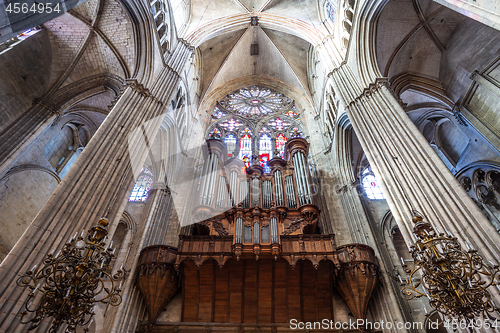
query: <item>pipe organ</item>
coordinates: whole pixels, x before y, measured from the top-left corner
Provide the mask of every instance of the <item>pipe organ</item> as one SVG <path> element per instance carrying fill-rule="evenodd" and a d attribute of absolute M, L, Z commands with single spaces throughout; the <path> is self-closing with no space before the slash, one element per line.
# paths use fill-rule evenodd
<path fill-rule="evenodd" d="M 307 157 L 310 144 L 303 138 L 292 138 L 286 143 L 284 158 L 276 157 L 268 161 L 269 173 L 256 163 L 246 167 L 240 159 L 228 158 L 224 143 L 216 139 L 208 139 L 203 152 L 203 170 L 196 194 L 193 215 L 194 235 L 181 235 L 178 249 L 162 245 L 146 247 L 141 253 L 138 286 L 144 286 L 143 296 L 148 299 L 148 313 L 156 314 L 148 319 L 153 325 L 159 313 L 174 293 L 163 290 L 167 284 L 171 289 L 181 288 L 180 283 L 172 275 L 174 271 L 182 275 L 182 323 L 218 323 L 244 325 L 266 324 L 273 325 L 288 323 L 290 319 L 301 318 L 305 321 L 317 321 L 334 318 L 333 289 L 337 290 L 356 318 L 365 318 L 368 302 L 379 278 L 377 261 L 371 248 L 363 244 L 335 245 L 334 235 L 320 235 L 317 228 L 320 210 L 316 204 Z M 154 295 L 154 283 L 158 283 L 159 292 L 164 298 Z M 166 325 L 150 332 L 169 332 Z M 177 323 L 178 331 L 183 326 Z"/>
<path fill-rule="evenodd" d="M 199 204 L 195 209 L 195 220 L 203 222 L 195 224 L 199 235 L 222 235 L 221 232 L 234 235 L 235 244 L 271 244 L 271 238 L 279 243 L 278 234 L 311 234 L 315 232 L 320 210 L 315 204 L 307 157 L 309 145 L 305 139 L 295 138 L 288 141 L 286 148 L 285 159 L 276 156 L 268 162 L 271 172 L 266 174 L 261 166 L 254 164 L 245 169 L 243 162 L 237 159 L 228 159 L 223 142 L 216 139 L 208 139 L 204 156 L 204 160 L 201 186 L 198 192 L 198 200 Z M 236 212 L 242 212 L 241 223 L 237 223 L 234 217 Z M 236 235 L 244 236 L 236 242 Z M 270 223 L 271 219 L 275 222 Z"/>

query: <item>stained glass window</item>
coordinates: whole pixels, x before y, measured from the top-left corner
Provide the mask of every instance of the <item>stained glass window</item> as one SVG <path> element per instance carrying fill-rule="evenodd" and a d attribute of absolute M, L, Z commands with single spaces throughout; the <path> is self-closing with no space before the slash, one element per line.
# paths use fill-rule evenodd
<path fill-rule="evenodd" d="M 276 148 L 278 150 L 280 158 L 284 158 L 284 150 L 287 139 L 281 132 L 276 138 L 275 140 Z"/>
<path fill-rule="evenodd" d="M 211 139 L 219 139 L 220 141 L 222 134 L 220 130 L 221 129 L 215 128 L 209 133 L 208 138 Z"/>
<path fill-rule="evenodd" d="M 242 123 L 238 120 L 236 120 L 233 118 L 230 119 L 220 124 L 220 126 L 224 127 L 226 130 L 230 131 L 234 131 L 234 130 L 239 128 L 239 127 L 244 124 Z"/>
<path fill-rule="evenodd" d="M 34 35 L 35 34 L 41 30 L 42 29 L 32 28 L 27 30 L 26 30 L 17 36 L 18 39 L 20 40 L 24 40 L 30 36 Z"/>
<path fill-rule="evenodd" d="M 292 138 L 299 137 L 303 137 L 303 133 L 302 132 L 298 127 L 294 127 L 290 132 L 290 137 Z"/>
<path fill-rule="evenodd" d="M 285 111 L 293 101 L 282 94 L 267 88 L 255 86 L 245 88 L 240 89 L 236 92 L 228 95 L 219 102 L 222 107 L 228 111 L 234 112 L 245 117 L 257 118 L 263 116 L 270 115 L 280 111 Z"/>
<path fill-rule="evenodd" d="M 227 115 L 225 113 L 219 109 L 220 108 L 216 106 L 214 109 L 212 116 L 212 122 L 216 121 L 216 119 L 219 119 Z"/>
<path fill-rule="evenodd" d="M 228 134 L 224 140 L 224 141 L 226 145 L 228 156 L 230 158 L 234 157 L 234 152 L 236 149 L 236 145 L 237 141 L 236 136 L 235 137 L 232 133 Z"/>
<path fill-rule="evenodd" d="M 374 199 L 376 200 L 385 199 L 381 189 L 380 190 L 379 184 L 377 179 L 372 172 L 370 167 L 368 167 L 363 171 L 362 176 L 362 185 L 366 194 L 369 199 Z"/>
<path fill-rule="evenodd" d="M 244 161 L 245 169 L 251 165 L 253 157 L 258 158 L 257 162 L 264 168 L 264 172 L 270 172 L 268 161 L 274 157 L 284 158 L 285 145 L 288 140 L 295 137 L 304 137 L 300 122 L 298 109 L 293 100 L 278 92 L 268 88 L 256 86 L 249 86 L 235 91 L 227 95 L 218 102 L 212 113 L 212 126 L 206 138 L 214 138 L 224 141 L 229 158 L 238 158 Z"/>
<path fill-rule="evenodd" d="M 281 118 L 277 118 L 268 122 L 268 126 L 272 127 L 274 129 L 281 131 L 284 129 L 288 128 L 291 124 L 291 123 L 285 120 L 282 120 Z"/>
<path fill-rule="evenodd" d="M 296 107 L 294 104 L 291 109 L 289 109 L 291 110 L 285 113 L 284 114 L 290 117 L 295 119 L 296 117 L 298 121 L 298 113 L 296 111 Z"/>
<path fill-rule="evenodd" d="M 148 197 L 149 190 L 151 189 L 153 182 L 152 174 L 150 170 L 146 168 L 143 168 L 136 182 L 129 198 L 129 201 L 134 202 L 145 202 Z"/>
<path fill-rule="evenodd" d="M 337 7 L 337 2 L 336 0 L 332 1 L 328 0 L 326 3 L 326 13 L 328 17 L 329 20 L 333 23 L 335 20 L 336 13 Z"/>
<path fill-rule="evenodd" d="M 239 158 L 245 163 L 245 167 L 249 167 L 251 165 L 252 159 L 252 142 L 251 133 L 250 129 L 246 128 L 243 132 L 244 134 L 240 140 L 240 149 Z"/>
<path fill-rule="evenodd" d="M 264 172 L 266 173 L 270 173 L 270 167 L 268 166 L 268 162 L 272 157 L 272 139 L 269 130 L 266 128 L 262 128 L 260 132 L 259 145 L 259 160 L 260 166 L 264 168 Z"/>

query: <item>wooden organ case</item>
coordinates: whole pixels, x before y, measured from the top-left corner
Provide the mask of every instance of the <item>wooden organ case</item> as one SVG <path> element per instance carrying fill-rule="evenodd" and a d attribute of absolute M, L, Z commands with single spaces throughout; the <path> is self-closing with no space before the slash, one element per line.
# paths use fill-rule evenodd
<path fill-rule="evenodd" d="M 197 331 L 195 327 L 208 328 L 218 326 L 237 332 L 258 328 L 263 331 L 275 332 L 278 326 L 287 327 L 292 319 L 305 322 L 334 320 L 333 288 L 341 295 L 355 318 L 365 318 L 369 299 L 379 280 L 378 264 L 372 248 L 362 244 L 336 246 L 334 236 L 315 234 L 320 211 L 316 206 L 307 158 L 309 145 L 304 138 L 292 138 L 286 144 L 284 158 L 276 157 L 269 161 L 270 173 L 265 173 L 261 166 L 254 164 L 245 169 L 242 160 L 228 159 L 223 142 L 215 139 L 208 140 L 205 152 L 204 175 L 201 179 L 194 216 L 196 232 L 193 236 L 181 235 L 178 249 L 163 245 L 149 246 L 141 252 L 137 277 L 138 286 L 146 301 L 150 323 L 154 324 L 162 310 L 178 288 L 182 289 L 182 322 L 174 326 L 158 323 L 149 326 L 149 332 Z"/>

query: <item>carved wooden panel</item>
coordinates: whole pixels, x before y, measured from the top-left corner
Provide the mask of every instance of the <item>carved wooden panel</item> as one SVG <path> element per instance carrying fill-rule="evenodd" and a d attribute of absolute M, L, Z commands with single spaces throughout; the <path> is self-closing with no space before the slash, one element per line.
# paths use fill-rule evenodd
<path fill-rule="evenodd" d="M 187 322 L 251 323 L 289 323 L 289 319 L 297 319 L 305 321 L 318 321 L 324 319 L 333 319 L 332 289 L 333 273 L 333 264 L 329 261 L 321 261 L 316 271 L 311 261 L 300 261 L 293 270 L 285 260 L 236 260 L 230 259 L 221 270 L 215 260 L 207 260 L 198 269 L 193 261 L 184 261 L 182 266 L 183 272 L 183 294 L 184 300 L 182 321 Z"/>

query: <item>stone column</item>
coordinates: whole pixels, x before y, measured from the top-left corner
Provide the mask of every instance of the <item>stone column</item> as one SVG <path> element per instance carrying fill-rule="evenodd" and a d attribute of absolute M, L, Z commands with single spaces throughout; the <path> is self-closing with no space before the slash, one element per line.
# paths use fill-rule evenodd
<path fill-rule="evenodd" d="M 146 222 L 140 232 L 142 236 L 140 242 L 131 249 L 135 255 L 133 257 L 132 269 L 126 287 L 124 288 L 123 301 L 119 308 L 113 313 L 114 317 L 114 321 L 109 323 L 106 329 L 111 332 L 133 332 L 139 321 L 144 317 L 145 311 L 145 304 L 139 290 L 135 284 L 135 270 L 139 256 L 141 250 L 147 246 L 161 244 L 166 244 L 166 237 L 171 228 L 172 213 L 174 206 L 170 190 L 166 189 L 151 189 L 149 195 L 149 200 L 154 200 L 150 206 Z"/>
<path fill-rule="evenodd" d="M 173 200 L 169 189 L 152 189 L 149 195 L 154 200 L 147 218 L 148 231 L 145 238 L 144 247 L 152 245 L 165 245 L 170 223 L 173 207 Z"/>
<path fill-rule="evenodd" d="M 391 93 L 384 79 L 380 79 L 363 90 L 357 85 L 357 80 L 346 65 L 342 65 L 334 71 L 333 75 L 347 107 L 347 113 L 373 169 L 382 181 L 382 188 L 393 215 L 406 241 L 413 239 L 412 206 L 424 215 L 426 220 L 442 231 L 449 230 L 464 243 L 467 239 L 488 260 L 497 261 L 500 255 L 500 236 L 433 150 Z M 490 292 L 497 293 L 491 287 Z"/>
<path fill-rule="evenodd" d="M 351 153 L 352 129 L 348 121 L 342 121 L 343 117 L 338 118 L 342 120 L 337 126 L 335 133 L 335 150 L 333 153 L 333 158 L 339 180 L 344 186 L 337 190 L 337 194 L 340 198 L 345 218 L 345 223 L 348 227 L 350 232 L 351 243 L 359 243 L 368 245 L 373 248 L 378 259 L 383 282 L 373 296 L 370 307 L 374 320 L 394 323 L 412 321 L 400 309 L 397 295 L 398 291 L 393 288 L 393 284 L 388 273 L 392 268 L 392 263 L 384 261 L 374 234 L 376 232 L 373 227 L 369 222 L 360 199 L 357 189 L 358 182 L 352 169 Z"/>
<path fill-rule="evenodd" d="M 348 228 L 350 232 L 351 243 L 360 243 L 368 245 L 374 248 L 377 246 L 364 228 L 368 228 L 367 220 L 356 189 L 356 178 L 352 169 L 351 147 L 352 135 L 351 130 L 339 124 L 335 132 L 334 143 L 335 141 L 334 161 L 333 165 L 336 166 L 336 172 L 341 186 L 336 192 L 341 201 Z"/>
<path fill-rule="evenodd" d="M 86 230 L 109 212 L 109 219 L 113 220 L 115 215 L 121 215 L 122 211 L 118 211 L 121 202 L 126 199 L 127 191 L 121 190 L 133 182 L 131 161 L 142 166 L 148 151 L 134 141 L 129 142 L 129 136 L 134 130 L 141 129 L 147 145 L 155 136 L 161 123 L 162 118 L 179 82 L 181 70 L 192 52 L 192 48 L 184 43 L 179 42 L 167 62 L 167 66 L 158 71 L 150 87 L 145 87 L 136 80 L 129 80 L 129 85 L 69 172 L 9 254 L 0 266 L 0 332 L 25 332 L 29 325 L 20 325 L 18 315 L 27 293 L 25 289 L 16 286 L 16 280 L 19 275 L 28 270 L 36 264 L 40 267 L 45 256 L 55 247 L 60 248 L 77 231 Z M 133 279 L 129 277 L 124 287 L 124 294 L 128 291 Z M 124 303 L 128 302 L 125 296 Z"/>

